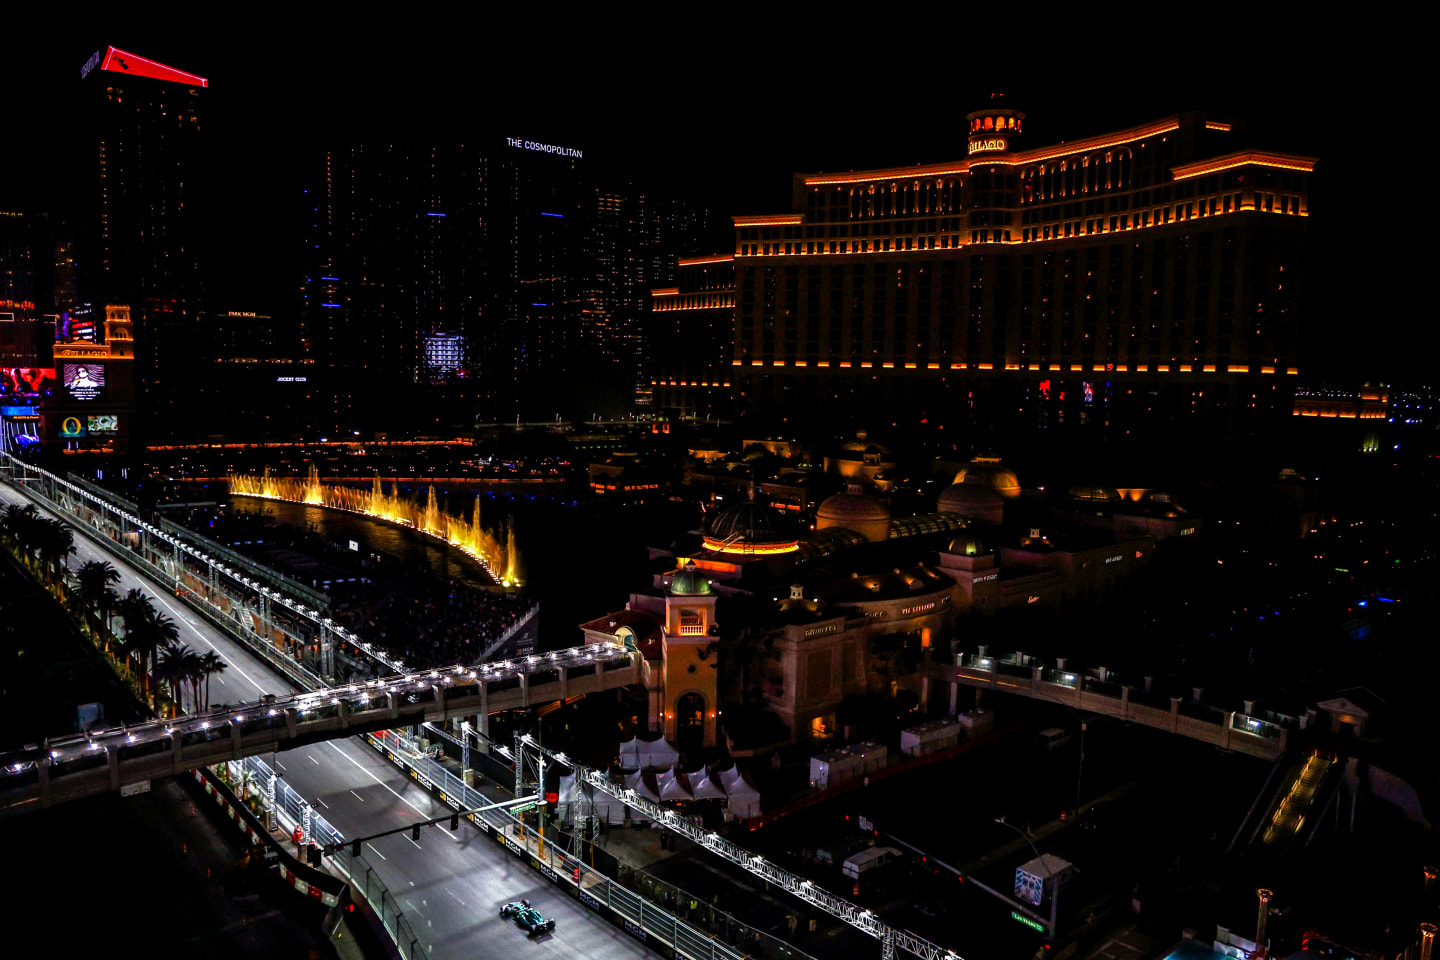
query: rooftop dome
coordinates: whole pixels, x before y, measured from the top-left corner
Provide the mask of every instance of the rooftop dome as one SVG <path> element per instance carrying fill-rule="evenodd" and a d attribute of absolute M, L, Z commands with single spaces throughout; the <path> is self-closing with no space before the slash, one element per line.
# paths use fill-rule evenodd
<path fill-rule="evenodd" d="M 669 587 L 669 592 L 676 596 L 705 596 L 710 595 L 712 591 L 708 582 L 697 570 L 693 561 L 688 561 L 675 575 Z"/>
<path fill-rule="evenodd" d="M 948 553 L 961 556 L 980 556 L 989 552 L 980 539 L 972 535 L 965 535 L 952 540 L 947 550 Z"/>
<path fill-rule="evenodd" d="M 729 505 L 715 514 L 708 524 L 705 540 L 706 548 L 729 553 L 768 553 L 787 552 L 798 549 L 796 538 L 787 528 L 784 520 L 771 509 L 751 499 Z"/>
<path fill-rule="evenodd" d="M 988 457 L 976 457 L 957 473 L 954 482 L 983 485 L 988 487 L 1004 498 L 1008 499 L 1020 496 L 1021 488 L 1017 475 L 1007 467 L 1003 466 L 998 458 Z"/>
<path fill-rule="evenodd" d="M 890 450 L 887 446 L 870 441 L 866 432 L 862 431 L 857 433 L 855 439 L 842 445 L 840 449 L 843 455 L 845 453 L 874 456 L 889 456 Z"/>
<path fill-rule="evenodd" d="M 880 542 L 889 538 L 891 512 L 885 504 L 858 491 L 853 485 L 849 492 L 834 495 L 821 502 L 816 514 L 816 530 L 822 530 L 838 527 L 854 530 L 872 542 Z"/>
<path fill-rule="evenodd" d="M 838 525 L 845 525 L 843 521 L 848 519 L 861 520 L 887 520 L 892 516 L 889 508 L 878 500 L 859 492 L 849 492 L 833 495 L 822 502 L 817 511 L 817 519 L 826 518 L 833 520 Z"/>
<path fill-rule="evenodd" d="M 1003 507 L 1003 497 L 989 486 L 976 483 L 962 483 L 954 484 L 942 492 L 938 498 L 936 508 L 938 512 L 955 512 L 968 517 L 975 516 L 981 512 L 986 512 Z"/>

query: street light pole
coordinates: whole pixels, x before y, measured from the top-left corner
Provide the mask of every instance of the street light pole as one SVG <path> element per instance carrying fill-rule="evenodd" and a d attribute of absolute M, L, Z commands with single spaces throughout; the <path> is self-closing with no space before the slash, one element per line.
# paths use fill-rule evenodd
<path fill-rule="evenodd" d="M 1050 892 L 1050 898 L 1049 937 L 1054 938 L 1057 932 L 1058 900 L 1058 885 L 1052 884 Z M 1022 830 L 1017 826 L 1009 823 L 1002 817 L 997 817 L 995 822 L 1006 826 L 1020 834 L 1030 846 L 1037 860 L 1041 860 L 1042 856 L 1035 845 L 1028 831 Z M 1046 870 L 1046 880 L 1051 880 L 1049 864 L 1042 860 L 1041 866 Z"/>
<path fill-rule="evenodd" d="M 1075 812 L 1078 817 L 1081 809 L 1083 768 L 1085 754 L 1085 736 L 1088 721 L 1082 719 L 1080 726 L 1080 737 L 1079 760 L 1077 768 L 1077 778 Z"/>

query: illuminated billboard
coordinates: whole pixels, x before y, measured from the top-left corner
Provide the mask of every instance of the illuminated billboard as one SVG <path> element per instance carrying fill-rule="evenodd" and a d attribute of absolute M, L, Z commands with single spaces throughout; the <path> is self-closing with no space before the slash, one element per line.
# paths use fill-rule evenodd
<path fill-rule="evenodd" d="M 86 436 L 86 426 L 80 417 L 72 416 L 66 416 L 61 421 L 59 431 L 59 436 L 63 438 L 76 438 Z"/>
<path fill-rule="evenodd" d="M 207 79 L 125 51 L 109 46 L 102 57 L 97 53 L 82 69 L 82 78 L 88 74 L 97 59 L 100 70 L 208 87 Z"/>
<path fill-rule="evenodd" d="M 89 434 L 115 434 L 118 430 L 118 415 L 111 414 L 107 415 L 91 415 L 86 417 L 86 429 Z"/>
<path fill-rule="evenodd" d="M 60 343 L 96 343 L 100 341 L 99 328 L 93 305 L 86 303 L 61 312 L 55 324 L 55 342 Z"/>
<path fill-rule="evenodd" d="M 63 368 L 65 390 L 72 399 L 79 401 L 88 401 L 105 398 L 105 368 L 103 364 L 65 364 Z"/>
<path fill-rule="evenodd" d="M 0 367 L 0 396 L 9 401 L 22 400 L 29 401 L 38 401 L 49 397 L 53 390 L 56 378 L 56 370 L 52 368 L 36 368 Z"/>

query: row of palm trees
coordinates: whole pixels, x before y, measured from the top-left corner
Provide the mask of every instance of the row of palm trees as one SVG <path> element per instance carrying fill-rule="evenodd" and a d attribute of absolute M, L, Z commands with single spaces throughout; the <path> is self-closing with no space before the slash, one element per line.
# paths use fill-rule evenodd
<path fill-rule="evenodd" d="M 98 633 L 107 653 L 118 642 L 127 657 L 138 662 L 142 694 L 154 704 L 156 684 L 163 685 L 175 707 L 185 713 L 209 709 L 211 677 L 224 672 L 228 665 L 214 651 L 200 655 L 181 642 L 177 623 L 157 610 L 149 596 L 139 589 L 130 589 L 123 597 L 114 589 L 121 576 L 108 561 L 87 561 L 73 571 L 74 587 L 64 583 L 65 559 L 74 554 L 73 530 L 62 522 L 40 516 L 33 504 L 23 506 L 9 505 L 0 517 L 0 539 L 40 568 L 47 585 L 64 587 L 63 593 L 83 620 L 93 613 L 98 623 Z M 123 633 L 117 637 L 113 626 L 116 616 L 123 622 Z"/>
<path fill-rule="evenodd" d="M 10 504 L 0 516 L 0 539 L 13 546 L 33 565 L 38 565 L 45 583 L 51 586 L 60 580 L 67 558 L 75 552 L 73 529 L 62 521 L 41 516 L 33 504 L 20 505 Z"/>
<path fill-rule="evenodd" d="M 161 683 L 169 690 L 170 698 L 183 713 L 208 709 L 210 700 L 210 678 L 227 670 L 226 662 L 214 651 L 200 654 L 181 642 L 177 623 L 156 609 L 150 597 L 138 588 L 129 590 L 122 598 L 113 587 L 119 580 L 119 573 L 108 561 L 87 561 L 75 571 L 76 597 L 83 609 L 95 612 L 103 624 L 102 635 L 113 636 L 112 620 L 117 614 L 125 627 L 120 642 L 129 657 L 139 661 L 145 692 L 149 695 L 152 683 Z"/>

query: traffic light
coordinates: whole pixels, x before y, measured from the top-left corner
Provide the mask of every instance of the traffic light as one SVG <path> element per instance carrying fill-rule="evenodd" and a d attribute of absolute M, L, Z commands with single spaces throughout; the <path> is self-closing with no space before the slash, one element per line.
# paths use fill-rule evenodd
<path fill-rule="evenodd" d="M 459 814 L 456 813 L 452 815 L 450 822 L 450 829 L 453 831 L 457 831 L 459 827 Z"/>
<path fill-rule="evenodd" d="M 420 836 L 421 824 L 417 823 L 412 826 L 411 837 L 412 841 L 419 843 L 418 842 Z"/>
<path fill-rule="evenodd" d="M 357 840 L 351 843 L 351 854 L 352 858 L 358 858 L 361 854 L 361 841 Z"/>

